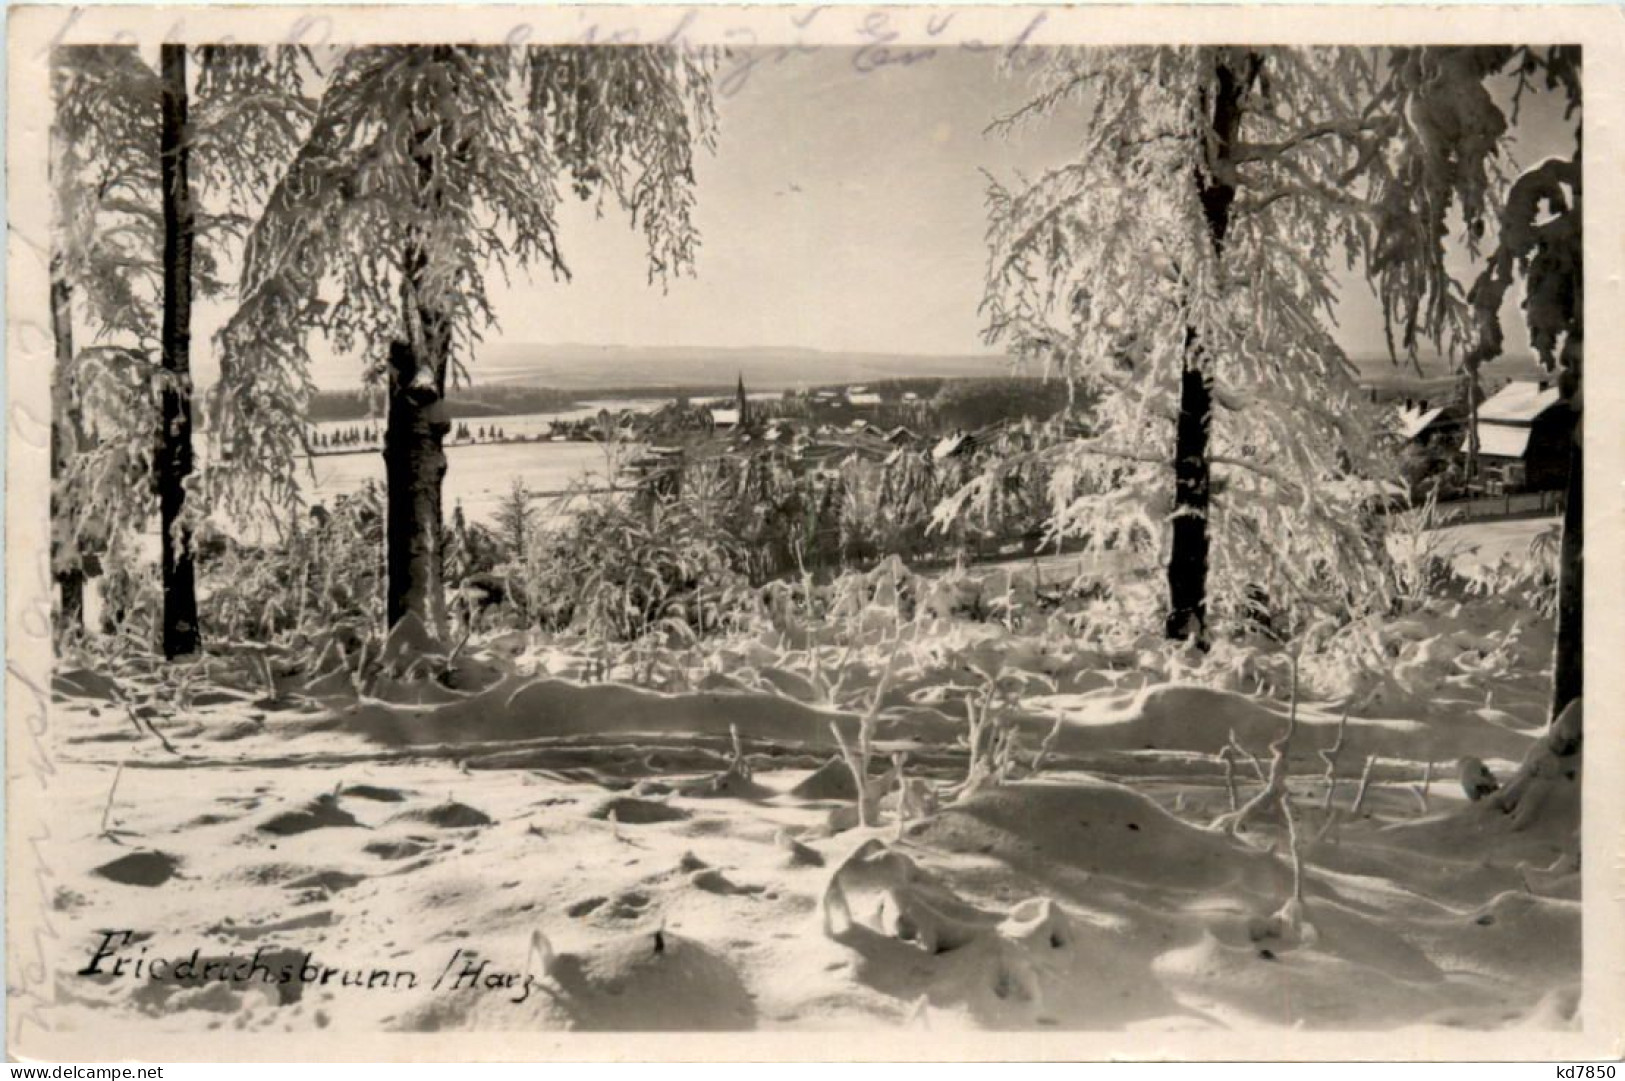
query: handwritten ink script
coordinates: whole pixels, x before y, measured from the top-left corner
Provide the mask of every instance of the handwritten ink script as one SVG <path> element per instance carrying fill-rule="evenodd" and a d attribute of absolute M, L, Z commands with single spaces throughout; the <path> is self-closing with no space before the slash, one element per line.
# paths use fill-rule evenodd
<path fill-rule="evenodd" d="M 1045 44 L 1039 37 L 1050 17 L 1044 10 L 1023 16 L 1006 31 L 986 37 L 960 32 L 955 11 L 926 8 L 817 7 L 785 11 L 782 21 L 735 21 L 726 8 L 679 8 L 661 13 L 658 22 L 643 17 L 633 25 L 615 25 L 582 12 L 582 24 L 563 36 L 540 32 L 532 23 L 516 23 L 501 36 L 501 44 L 512 47 L 528 45 L 647 45 L 721 56 L 714 86 L 723 98 L 740 93 L 758 72 L 834 44 L 848 51 L 854 71 L 865 74 L 926 63 L 954 50 L 999 54 L 1014 66 L 1020 66 L 1026 48 Z M 290 25 L 282 40 L 311 49 L 318 62 L 351 46 L 342 39 L 337 19 L 324 15 L 302 15 Z M 67 13 L 47 48 L 67 42 L 82 14 L 76 9 Z M 176 18 L 162 37 L 169 42 L 188 39 L 185 19 Z M 211 42 L 232 44 L 230 36 L 213 35 Z"/>
<path fill-rule="evenodd" d="M 160 949 L 144 933 L 125 929 L 100 932 L 86 963 L 75 975 L 107 982 L 121 981 L 198 987 L 220 983 L 241 991 L 257 986 L 275 990 L 282 1003 L 298 1001 L 307 987 L 318 987 L 382 992 L 427 989 L 448 993 L 500 993 L 519 1005 L 544 988 L 542 975 L 523 969 L 505 968 L 467 948 L 457 947 L 442 965 L 425 970 L 409 967 L 335 964 L 311 951 L 285 947 L 258 947 L 250 954 L 211 955 L 202 948 Z"/>

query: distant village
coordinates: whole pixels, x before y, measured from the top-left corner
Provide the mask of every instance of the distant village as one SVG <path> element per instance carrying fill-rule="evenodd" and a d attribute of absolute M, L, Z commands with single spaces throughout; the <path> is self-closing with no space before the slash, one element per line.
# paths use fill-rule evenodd
<path fill-rule="evenodd" d="M 612 442 L 640 449 L 628 470 L 643 474 L 663 461 L 774 446 L 793 450 L 809 462 L 834 462 L 854 457 L 881 463 L 903 448 L 924 452 L 935 461 L 970 454 L 1009 424 L 1049 418 L 1066 406 L 1063 384 L 1023 378 L 956 381 L 976 385 L 957 388 L 960 408 L 944 407 L 949 380 L 936 389 L 909 389 L 900 381 L 873 387 L 861 384 L 788 391 L 771 396 L 750 393 L 741 375 L 732 396 L 703 397 L 680 394 L 658 406 L 601 410 L 593 415 L 553 420 L 540 429 L 511 417 L 463 418 L 451 423 L 448 446 L 521 443 Z M 1373 402 L 1391 404 L 1407 480 L 1417 493 L 1433 493 L 1440 501 L 1498 499 L 1543 511 L 1554 509 L 1566 474 L 1565 426 L 1556 386 L 1547 380 L 1512 379 L 1481 388 L 1475 411 L 1462 382 L 1430 391 L 1435 397 L 1369 389 Z M 311 444 L 317 454 L 350 453 L 380 448 L 383 431 L 376 421 L 314 431 Z"/>
<path fill-rule="evenodd" d="M 1060 412 L 1068 398 L 1064 383 L 1028 377 L 994 377 L 953 381 L 940 379 L 894 380 L 883 386 L 855 385 L 786 391 L 776 395 L 751 394 L 740 376 L 734 395 L 709 397 L 679 394 L 665 402 L 549 421 L 539 428 L 525 418 L 500 416 L 455 419 L 446 437 L 447 446 L 514 443 L 611 442 L 648 447 L 700 443 L 716 437 L 731 441 L 820 441 L 847 448 L 932 444 L 1013 420 L 1046 418 Z M 314 454 L 340 454 L 377 450 L 384 432 L 376 420 L 359 420 L 337 427 L 315 428 L 310 438 Z"/>

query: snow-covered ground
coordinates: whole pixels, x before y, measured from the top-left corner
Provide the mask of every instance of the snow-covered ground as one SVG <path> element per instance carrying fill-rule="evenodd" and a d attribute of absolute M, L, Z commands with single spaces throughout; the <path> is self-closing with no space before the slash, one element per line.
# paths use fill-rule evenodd
<path fill-rule="evenodd" d="M 358 687 L 330 642 L 209 660 L 184 687 L 129 671 L 64 668 L 56 677 L 48 877 L 60 994 L 49 1021 L 90 1036 L 133 1026 L 166 1032 L 429 1031 L 447 1029 L 838 1029 L 890 1027 L 1117 1030 L 1573 1026 L 1579 990 L 1577 784 L 1565 787 L 1526 829 L 1462 793 L 1455 760 L 1477 755 L 1504 777 L 1543 724 L 1552 628 L 1496 597 L 1437 604 L 1380 628 L 1389 669 L 1346 683 L 1335 659 L 1307 659 L 1294 736 L 1281 748 L 1292 824 L 1268 807 L 1232 831 L 1225 816 L 1260 793 L 1288 715 L 1277 664 L 1221 651 L 1202 665 L 1172 652 L 1095 650 L 1036 618 L 1017 628 L 924 615 L 906 625 L 878 589 L 834 626 L 797 625 L 691 648 L 607 656 L 593 644 L 509 634 L 467 648 L 438 681 L 371 674 Z M 1005 782 L 967 786 L 966 704 L 1002 673 L 1021 677 L 994 725 L 1008 752 Z M 837 739 L 857 747 L 860 716 L 874 710 L 876 823 L 861 826 Z"/>
<path fill-rule="evenodd" d="M 1493 566 L 1506 557 L 1517 559 L 1527 552 L 1532 541 L 1539 535 L 1556 527 L 1559 521 L 1555 516 L 1501 520 L 1477 521 L 1447 526 L 1437 531 L 1441 551 L 1450 557 L 1459 570 L 1466 571 L 1474 567 Z"/>

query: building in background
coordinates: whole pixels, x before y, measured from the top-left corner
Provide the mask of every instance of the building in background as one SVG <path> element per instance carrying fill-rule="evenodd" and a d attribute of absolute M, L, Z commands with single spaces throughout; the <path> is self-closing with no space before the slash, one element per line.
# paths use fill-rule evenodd
<path fill-rule="evenodd" d="M 1559 404 L 1559 390 L 1545 382 L 1519 381 L 1508 383 L 1479 406 L 1477 425 L 1478 449 L 1481 472 L 1490 486 L 1498 485 L 1506 492 L 1561 490 L 1566 482 L 1568 448 L 1572 424 L 1568 411 Z M 1464 437 L 1460 450 L 1468 452 L 1469 438 Z"/>

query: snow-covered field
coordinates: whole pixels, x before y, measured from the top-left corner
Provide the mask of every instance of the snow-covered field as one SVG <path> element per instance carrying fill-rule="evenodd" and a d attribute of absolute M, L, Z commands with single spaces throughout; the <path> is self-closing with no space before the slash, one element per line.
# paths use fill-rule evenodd
<path fill-rule="evenodd" d="M 928 595 L 908 622 L 880 579 L 834 626 L 775 615 L 773 628 L 702 646 L 608 653 L 591 643 L 510 633 L 468 647 L 434 679 L 350 673 L 332 641 L 209 660 L 184 685 L 144 683 L 140 672 L 63 668 L 55 684 L 48 877 L 60 994 L 49 1021 L 77 1032 L 335 1031 L 956 1028 L 1119 1030 L 1573 1026 L 1580 986 L 1577 784 L 1561 785 L 1527 826 L 1464 796 L 1454 763 L 1471 754 L 1505 777 L 1543 725 L 1552 628 L 1497 597 L 1437 603 L 1379 629 L 1391 667 L 1353 678 L 1332 658 L 1307 657 L 1292 738 L 1278 658 L 1218 650 L 1204 662 L 1166 650 L 1102 651 L 1035 617 L 1016 627 L 933 614 Z M 857 749 L 863 715 L 873 715 L 872 824 L 862 825 L 840 744 Z M 968 779 L 967 716 L 978 704 L 1004 756 L 1002 781 Z M 1270 806 L 1236 824 L 1232 814 L 1264 789 L 1279 745 L 1292 820 Z M 982 688 L 1009 677 L 1013 689 L 990 711 Z"/>
<path fill-rule="evenodd" d="M 448 465 L 442 494 L 448 511 L 459 504 L 470 521 L 492 524 L 500 501 L 509 494 L 515 479 L 532 492 L 558 493 L 605 485 L 606 461 L 605 449 L 598 444 L 579 442 L 542 442 L 462 445 L 447 446 Z M 299 474 L 307 502 L 319 502 L 358 490 L 368 479 L 383 485 L 384 467 L 380 453 L 374 452 L 317 456 L 310 460 L 314 475 L 302 468 Z M 619 447 L 622 457 L 636 452 L 636 447 Z"/>

